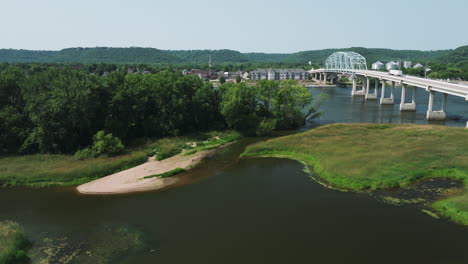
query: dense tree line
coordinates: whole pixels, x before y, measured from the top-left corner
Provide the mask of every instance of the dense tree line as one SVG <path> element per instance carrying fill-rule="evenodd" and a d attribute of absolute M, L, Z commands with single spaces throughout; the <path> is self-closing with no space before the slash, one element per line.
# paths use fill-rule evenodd
<path fill-rule="evenodd" d="M 62 65 L 59 67 L 40 65 L 19 66 L 1 65 L 0 73 L 0 153 L 73 153 L 89 146 L 93 143 L 106 141 L 106 135 L 102 132 L 109 133 L 126 143 L 138 138 L 174 136 L 192 132 L 218 129 L 233 128 L 248 134 L 265 134 L 274 129 L 294 128 L 303 124 L 306 118 L 314 114 L 316 110 L 310 107 L 312 95 L 303 87 L 292 81 L 284 82 L 280 86 L 276 81 L 260 82 L 254 86 L 249 86 L 244 83 L 227 83 L 217 88 L 193 75 L 183 76 L 180 72 L 168 71 L 146 74 L 129 74 L 126 69 L 116 69 L 108 74 L 101 75 L 71 66 Z M 308 107 L 310 111 L 305 114 L 301 112 Z M 115 141 L 112 137 L 107 141 Z"/>
<path fill-rule="evenodd" d="M 425 74 L 425 67 L 416 68 L 403 69 L 404 73 L 415 76 L 420 76 L 422 77 L 426 75 L 428 78 L 437 79 L 455 79 L 468 80 L 468 46 L 462 46 L 432 60 L 427 60 L 422 64 L 427 64 L 429 69 Z"/>
<path fill-rule="evenodd" d="M 423 77 L 425 76 L 432 79 L 442 79 L 444 80 L 449 79 L 453 79 L 468 80 L 468 59 L 467 61 L 463 61 L 455 63 L 442 63 L 432 62 L 427 64 L 428 71 L 425 73 L 426 67 L 415 68 L 403 69 L 404 73 L 409 75 Z"/>

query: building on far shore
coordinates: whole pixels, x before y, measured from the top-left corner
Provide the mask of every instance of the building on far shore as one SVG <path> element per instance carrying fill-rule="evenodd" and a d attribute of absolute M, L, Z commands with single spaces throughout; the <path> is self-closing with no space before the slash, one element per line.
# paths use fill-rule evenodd
<path fill-rule="evenodd" d="M 387 70 L 391 70 L 398 69 L 399 67 L 399 66 L 396 62 L 392 61 L 391 61 L 386 64 L 386 68 Z"/>
<path fill-rule="evenodd" d="M 207 80 L 216 80 L 220 78 L 222 76 L 227 80 L 235 80 L 238 76 L 243 77 L 244 77 L 245 73 L 241 71 L 226 72 L 222 71 L 207 70 L 193 69 L 189 70 L 191 71 L 187 70 L 182 71 L 183 76 L 184 75 L 195 75 L 202 79 Z"/>
<path fill-rule="evenodd" d="M 410 61 L 404 61 L 403 65 L 405 69 L 411 68 L 412 66 L 412 62 Z"/>
<path fill-rule="evenodd" d="M 385 66 L 382 62 L 378 61 L 372 64 L 372 70 L 380 70 L 384 68 Z"/>
<path fill-rule="evenodd" d="M 307 80 L 309 76 L 308 72 L 302 69 L 257 69 L 257 70 L 250 72 L 250 78 L 255 81 L 260 80 Z"/>

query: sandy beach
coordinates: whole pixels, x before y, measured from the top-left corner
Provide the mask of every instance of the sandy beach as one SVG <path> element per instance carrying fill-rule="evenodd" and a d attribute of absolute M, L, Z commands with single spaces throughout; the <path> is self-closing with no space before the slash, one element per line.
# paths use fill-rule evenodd
<path fill-rule="evenodd" d="M 208 150 L 206 151 L 201 151 L 187 156 L 182 153 L 167 159 L 160 161 L 155 160 L 154 157 L 149 158 L 147 162 L 138 166 L 110 175 L 79 186 L 77 187 L 77 191 L 82 194 L 120 194 L 136 192 L 140 192 L 161 189 L 177 183 L 181 177 L 176 176 L 165 178 L 154 178 L 144 179 L 144 177 L 159 174 L 178 168 L 189 169 L 198 164 L 200 161 L 214 150 Z"/>

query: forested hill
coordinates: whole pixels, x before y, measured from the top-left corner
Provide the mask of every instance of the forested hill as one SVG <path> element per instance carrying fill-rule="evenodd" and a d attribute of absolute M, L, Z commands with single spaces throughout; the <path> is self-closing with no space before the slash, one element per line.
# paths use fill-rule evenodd
<path fill-rule="evenodd" d="M 110 48 L 106 47 L 86 48 L 70 48 L 57 51 L 41 51 L 6 49 L 0 49 L 0 62 L 13 62 L 72 63 L 107 63 L 130 64 L 157 64 L 161 65 L 178 64 L 207 64 L 210 56 L 213 64 L 242 63 L 273 63 L 296 64 L 305 64 L 310 61 L 314 64 L 322 64 L 331 53 L 338 51 L 354 51 L 363 55 L 371 63 L 378 60 L 382 61 L 399 60 L 410 60 L 414 62 L 438 61 L 453 62 L 468 60 L 468 45 L 454 50 L 423 51 L 413 50 L 401 50 L 366 48 L 328 49 L 321 50 L 305 51 L 289 54 L 247 53 L 243 53 L 231 50 L 163 50 L 152 48 L 140 48 L 136 47 L 124 48 Z"/>
<path fill-rule="evenodd" d="M 72 62 L 75 63 L 115 63 L 136 64 L 140 63 L 153 64 L 175 64 L 183 62 L 179 58 L 169 52 L 151 48 L 117 48 L 98 47 L 94 48 L 70 48 L 57 51 L 36 51 L 24 50 L 2 49 L 0 51 L 0 62 L 39 62 L 62 63 Z"/>
<path fill-rule="evenodd" d="M 441 62 L 452 63 L 467 62 L 468 60 L 468 44 L 467 46 L 463 46 L 456 49 L 448 52 L 442 56 L 438 58 Z"/>

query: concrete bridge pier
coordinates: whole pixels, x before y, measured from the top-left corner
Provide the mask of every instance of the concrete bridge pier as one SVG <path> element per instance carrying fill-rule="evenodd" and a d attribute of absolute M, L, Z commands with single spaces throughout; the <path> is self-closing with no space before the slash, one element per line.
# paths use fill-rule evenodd
<path fill-rule="evenodd" d="M 365 99 L 368 100 L 376 100 L 377 98 L 378 85 L 378 81 L 376 80 L 375 84 L 374 93 L 370 93 L 370 80 L 367 76 L 366 81 L 366 86 L 367 86 L 366 90 Z"/>
<path fill-rule="evenodd" d="M 429 97 L 428 110 L 426 115 L 426 119 L 429 120 L 445 120 L 446 118 L 446 112 L 447 98 L 447 94 L 444 93 L 443 96 L 442 105 L 440 110 L 438 111 L 433 111 L 433 103 L 435 92 L 433 91 L 429 91 Z"/>
<path fill-rule="evenodd" d="M 386 81 L 384 80 L 382 80 L 382 91 L 380 100 L 380 104 L 383 105 L 393 105 L 394 103 L 394 92 L 395 82 L 392 82 L 392 84 L 390 98 L 386 98 L 385 95 L 385 91 Z"/>
<path fill-rule="evenodd" d="M 405 84 L 403 84 L 402 89 L 401 96 L 400 111 L 416 111 L 416 107 L 415 98 L 416 88 L 414 87 L 412 87 L 412 91 L 413 90 L 411 103 L 405 103 L 406 91 L 407 85 Z"/>
<path fill-rule="evenodd" d="M 358 96 L 364 96 L 366 92 L 365 91 L 364 81 L 363 80 L 363 85 L 361 90 L 357 90 L 357 77 L 355 76 L 353 76 L 353 82 L 352 95 L 355 96 L 355 95 Z"/>

